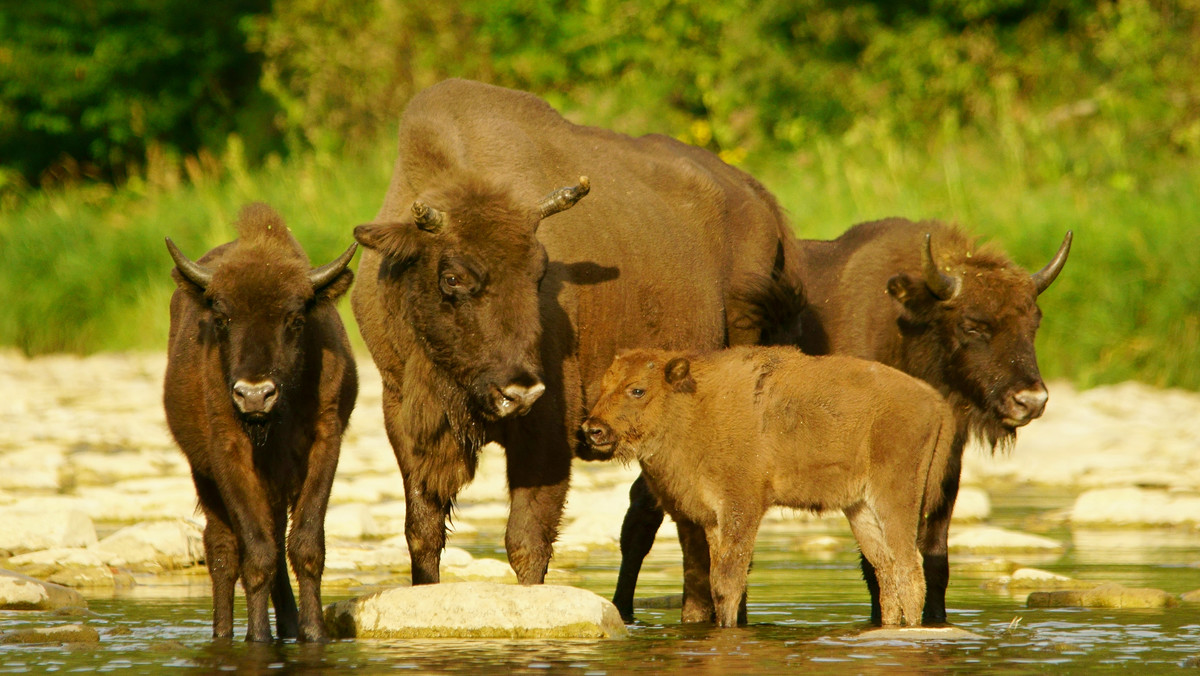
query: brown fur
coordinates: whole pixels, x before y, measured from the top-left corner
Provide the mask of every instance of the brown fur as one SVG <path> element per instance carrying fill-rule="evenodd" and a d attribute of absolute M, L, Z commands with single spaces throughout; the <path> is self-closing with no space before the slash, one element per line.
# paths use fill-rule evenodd
<path fill-rule="evenodd" d="M 945 593 L 949 575 L 947 546 L 950 517 L 958 490 L 962 453 L 970 435 L 991 446 L 1011 444 L 1017 428 L 1041 415 L 1041 405 L 1022 410 L 1015 399 L 1020 393 L 1047 394 L 1035 360 L 1034 339 L 1041 316 L 1033 278 L 994 246 L 981 246 L 957 228 L 934 221 L 916 222 L 895 218 L 857 225 L 833 241 L 799 240 L 799 253 L 807 303 L 800 315 L 800 331 L 783 331 L 781 343 L 798 334 L 798 345 L 809 354 L 844 354 L 883 363 L 928 382 L 948 400 L 957 419 L 953 458 L 943 489 L 947 497 L 941 509 L 931 515 L 922 546 L 927 584 L 926 623 L 938 624 L 946 622 Z M 645 486 L 637 482 L 631 490 L 631 506 L 622 531 L 622 567 L 613 601 L 626 619 L 632 619 L 632 602 L 637 572 L 663 516 Z M 922 250 L 926 233 L 931 233 L 933 257 L 940 269 L 961 279 L 959 294 L 947 300 L 936 299 L 923 280 Z M 879 622 L 879 592 L 870 563 L 864 560 L 864 574 L 873 597 L 873 620 Z M 761 293 L 758 298 L 769 305 L 758 312 L 768 314 L 780 298 Z"/>
<path fill-rule="evenodd" d="M 357 395 L 356 370 L 346 334 L 333 303 L 350 287 L 353 274 L 346 268 L 324 287 L 314 289 L 307 258 L 278 215 L 264 204 L 245 207 L 238 220 L 239 239 L 213 249 L 197 262 L 214 272 L 207 289 L 196 285 L 176 268 L 171 272 L 178 286 L 171 300 L 171 322 L 163 402 L 170 430 L 190 464 L 200 504 L 207 520 L 204 536 L 206 559 L 213 585 L 213 636 L 232 636 L 234 586 L 240 576 L 247 597 L 248 617 L 247 640 L 270 641 L 267 601 L 269 595 L 275 606 L 279 636 L 315 641 L 327 640 L 319 594 L 324 561 L 324 517 L 343 434 Z M 233 397 L 238 382 L 270 382 L 276 386 L 277 403 L 264 415 L 241 413 Z M 288 578 L 289 559 L 301 588 L 298 611 Z M 290 509 L 292 529 L 285 539 Z"/>
<path fill-rule="evenodd" d="M 375 223 L 358 227 L 355 237 L 366 246 L 352 298 L 360 329 L 383 378 L 385 423 L 405 483 L 408 512 L 406 534 L 413 561 L 413 583 L 436 582 L 447 518 L 456 494 L 474 475 L 479 446 L 494 439 L 506 447 L 511 505 L 506 538 L 509 560 L 523 584 L 543 581 L 565 500 L 573 451 L 584 448 L 575 433 L 617 348 L 635 345 L 708 349 L 758 340 L 762 326 L 747 319 L 759 277 L 787 285 L 794 278 L 795 248 L 778 206 L 756 181 L 707 152 L 658 135 L 636 138 L 568 122 L 537 96 L 473 82 L 449 79 L 415 96 L 400 119 L 399 154 L 388 191 Z M 591 179 L 591 192 L 575 206 L 539 224 L 538 201 L 551 191 L 574 182 L 582 175 Z M 507 384 L 546 386 L 537 402 L 501 416 L 493 395 Z M 415 227 L 413 204 L 418 201 L 447 214 L 445 225 L 436 234 Z M 451 297 L 438 285 L 447 265 L 457 265 L 471 292 Z"/>
<path fill-rule="evenodd" d="M 632 350 L 619 356 L 605 375 L 602 394 L 582 428 L 599 453 L 610 452 L 623 459 L 637 459 L 650 486 L 678 526 L 685 557 L 685 622 L 715 619 L 722 626 L 736 626 L 758 526 L 766 508 L 777 505 L 815 511 L 841 509 L 846 515 L 864 554 L 880 572 L 884 624 L 919 624 L 925 585 L 917 542 L 923 514 L 942 504 L 941 482 L 949 464 L 954 423 L 948 404 L 927 384 L 880 364 L 840 356 L 811 357 L 789 347 L 742 347 L 701 355 L 655 350 Z M 709 568 L 709 576 L 687 573 Z"/>

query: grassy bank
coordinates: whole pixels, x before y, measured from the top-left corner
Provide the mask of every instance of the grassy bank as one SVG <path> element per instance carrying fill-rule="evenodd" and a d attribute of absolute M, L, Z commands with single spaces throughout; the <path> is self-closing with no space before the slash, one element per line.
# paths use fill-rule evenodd
<path fill-rule="evenodd" d="M 804 151 L 786 156 L 748 158 L 748 167 L 781 199 L 801 237 L 833 237 L 855 222 L 894 215 L 955 221 L 980 235 L 1000 241 L 1019 264 L 1035 270 L 1049 260 L 1067 229 L 1075 230 L 1075 246 L 1063 275 L 1040 299 L 1045 316 L 1039 336 L 1039 354 L 1046 377 L 1066 377 L 1083 386 L 1134 379 L 1157 385 L 1200 389 L 1200 256 L 1193 210 L 1200 201 L 1200 170 L 1183 160 L 1154 163 L 1151 170 L 1110 174 L 1104 180 L 1041 170 L 1001 140 L 964 137 L 935 147 L 914 148 L 887 141 L 853 143 L 817 138 Z M 231 221 L 244 202 L 262 200 L 278 208 L 315 263 L 332 258 L 349 243 L 353 225 L 370 220 L 381 202 L 394 154 L 388 138 L 366 152 L 339 158 L 310 155 L 248 171 L 235 151 L 203 167 L 161 168 L 121 189 L 83 187 L 43 194 L 0 216 L 0 343 L 30 353 L 162 349 L 165 345 L 171 264 L 162 240 L 169 235 L 193 258 L 233 236 Z M 345 303 L 343 309 L 353 335 L 358 335 Z"/>

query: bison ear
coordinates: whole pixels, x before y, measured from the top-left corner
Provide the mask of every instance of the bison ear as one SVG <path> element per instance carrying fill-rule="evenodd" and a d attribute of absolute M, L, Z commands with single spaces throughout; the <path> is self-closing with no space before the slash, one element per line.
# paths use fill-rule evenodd
<path fill-rule="evenodd" d="M 395 259 L 401 262 L 413 260 L 419 256 L 422 246 L 423 235 L 417 231 L 412 223 L 400 222 L 389 222 L 387 223 L 374 223 L 359 225 L 354 230 L 354 237 L 361 245 L 378 253 L 386 258 Z"/>
<path fill-rule="evenodd" d="M 690 363 L 688 359 L 684 357 L 677 357 L 672 359 L 666 364 L 665 371 L 665 380 L 676 392 L 687 393 L 694 393 L 696 390 L 696 384 L 690 373 Z"/>
<path fill-rule="evenodd" d="M 315 294 L 315 300 L 317 303 L 334 302 L 347 292 L 353 282 L 354 272 L 347 267 L 332 281 L 327 284 Z"/>
<path fill-rule="evenodd" d="M 925 282 L 921 279 L 915 278 L 905 273 L 900 273 L 890 278 L 887 283 L 887 293 L 893 297 L 902 307 L 907 315 L 911 317 L 919 311 L 919 305 L 933 297 L 925 287 Z"/>

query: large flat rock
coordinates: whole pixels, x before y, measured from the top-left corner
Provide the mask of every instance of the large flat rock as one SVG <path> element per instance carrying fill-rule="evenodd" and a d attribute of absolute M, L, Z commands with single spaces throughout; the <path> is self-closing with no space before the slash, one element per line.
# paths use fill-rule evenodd
<path fill-rule="evenodd" d="M 460 582 L 390 589 L 358 598 L 331 604 L 325 608 L 326 623 L 335 638 L 606 638 L 625 636 L 626 629 L 615 607 L 607 600 L 589 591 L 572 587 L 553 585 L 522 586 L 489 582 Z"/>
<path fill-rule="evenodd" d="M 86 602 L 79 592 L 59 585 L 46 582 L 10 571 L 0 569 L 0 610 L 49 610 L 61 608 L 87 608 Z"/>
<path fill-rule="evenodd" d="M 1114 584 L 1104 584 L 1088 590 L 1070 590 L 1040 591 L 1031 593 L 1027 600 L 1027 607 L 1034 608 L 1081 607 L 1092 608 L 1128 609 L 1133 608 L 1160 608 L 1173 607 L 1179 604 L 1178 598 L 1161 590 L 1148 588 L 1129 588 Z"/>

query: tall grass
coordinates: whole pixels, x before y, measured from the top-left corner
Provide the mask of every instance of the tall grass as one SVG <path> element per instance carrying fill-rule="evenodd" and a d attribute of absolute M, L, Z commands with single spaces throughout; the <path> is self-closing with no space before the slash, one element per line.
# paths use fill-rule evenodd
<path fill-rule="evenodd" d="M 1048 262 L 1068 228 L 1075 231 L 1075 244 L 1064 272 L 1039 301 L 1045 315 L 1039 335 L 1039 357 L 1046 377 L 1067 378 L 1082 386 L 1135 379 L 1157 385 L 1200 389 L 1200 240 L 1193 213 L 1200 200 L 1200 169 L 1181 159 L 1161 161 L 1104 178 L 1045 169 L 1041 163 L 1054 156 L 1053 147 L 1030 152 L 1003 138 L 963 136 L 921 148 L 900 145 L 885 135 L 856 142 L 818 137 L 800 154 L 750 158 L 748 167 L 780 198 L 801 237 L 832 238 L 855 222 L 894 215 L 948 220 L 1001 244 L 1018 263 L 1033 271 Z M 349 243 L 353 225 L 371 220 L 381 202 L 395 153 L 390 135 L 362 153 L 338 158 L 312 154 L 249 171 L 235 152 L 219 161 L 220 171 L 190 172 L 190 182 L 152 176 L 115 191 L 80 188 L 43 194 L 23 206 L 0 214 L 0 342 L 31 354 L 60 351 L 155 350 L 165 347 L 171 263 L 162 241 L 169 235 L 193 258 L 233 236 L 231 223 L 242 203 L 264 200 L 278 209 L 316 264 L 332 258 Z M 353 336 L 358 332 L 343 302 L 343 315 Z"/>

